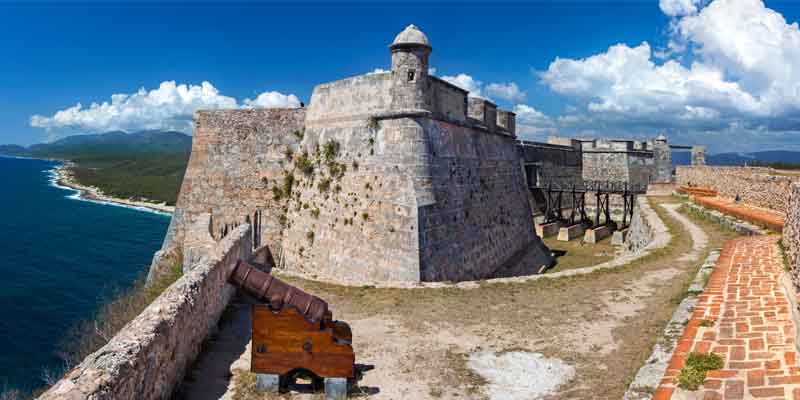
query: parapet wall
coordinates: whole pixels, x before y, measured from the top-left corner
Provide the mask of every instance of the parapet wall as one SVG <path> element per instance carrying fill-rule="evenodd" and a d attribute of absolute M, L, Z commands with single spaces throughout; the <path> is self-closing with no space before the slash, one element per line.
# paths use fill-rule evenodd
<path fill-rule="evenodd" d="M 314 89 L 308 109 L 308 119 L 310 120 L 334 122 L 343 118 L 360 118 L 365 120 L 374 114 L 389 111 L 392 105 L 392 87 L 391 72 L 384 72 L 357 76 L 323 84 L 317 85 Z"/>
<path fill-rule="evenodd" d="M 792 278 L 796 288 L 800 289 L 800 183 L 794 183 L 791 187 L 789 202 L 788 202 L 784 227 L 782 234 L 783 234 L 782 243 L 790 266 Z"/>
<path fill-rule="evenodd" d="M 677 166 L 676 171 L 678 185 L 689 185 L 707 187 L 716 190 L 721 196 L 733 198 L 739 195 L 744 202 L 757 206 L 772 209 L 786 214 L 790 198 L 792 181 L 797 181 L 799 177 L 793 177 L 776 175 L 776 171 L 769 168 L 751 167 L 716 166 Z"/>
<path fill-rule="evenodd" d="M 249 257 L 251 249 L 251 233 L 249 225 L 243 225 L 231 232 L 228 236 L 212 247 L 210 254 L 199 261 L 103 347 L 89 356 L 39 398 L 43 400 L 85 399 L 108 400 L 136 399 L 141 400 L 161 400 L 170 398 L 200 351 L 202 342 L 216 329 L 219 318 L 235 291 L 235 287 L 227 283 L 227 273 L 235 264 L 238 259 Z"/>

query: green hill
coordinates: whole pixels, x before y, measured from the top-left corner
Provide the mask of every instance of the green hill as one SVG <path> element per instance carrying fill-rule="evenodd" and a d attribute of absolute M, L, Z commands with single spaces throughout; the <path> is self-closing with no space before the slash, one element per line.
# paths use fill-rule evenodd
<path fill-rule="evenodd" d="M 37 144 L 27 147 L 12 145 L 0 145 L 0 154 L 19 156 L 68 160 L 76 164 L 73 168 L 74 176 L 81 184 L 99 187 L 104 192 L 115 197 L 154 200 L 172 205 L 176 201 L 191 149 L 191 137 L 179 132 L 144 131 L 135 133 L 114 132 L 71 136 L 49 143 Z"/>

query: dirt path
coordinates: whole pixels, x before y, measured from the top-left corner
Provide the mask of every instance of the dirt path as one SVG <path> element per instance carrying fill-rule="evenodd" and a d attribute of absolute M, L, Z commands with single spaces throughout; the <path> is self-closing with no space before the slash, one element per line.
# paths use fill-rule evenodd
<path fill-rule="evenodd" d="M 728 236 L 710 224 L 688 219 L 675 211 L 675 206 L 654 206 L 666 200 L 662 199 L 652 203 L 674 237 L 668 246 L 626 266 L 580 275 L 524 282 L 483 284 L 468 290 L 456 288 L 420 289 L 349 288 L 290 278 L 292 283 L 327 300 L 336 318 L 347 321 L 353 329 L 357 363 L 373 365 L 375 369 L 366 373 L 359 385 L 367 397 L 376 399 L 480 398 L 505 399 L 521 398 L 572 399 L 619 399 L 644 361 L 680 299 L 708 249 L 717 246 Z M 238 369 L 233 373 L 237 382 L 224 398 L 247 399 L 268 398 L 252 392 L 252 375 Z M 559 375 L 572 378 L 547 397 L 538 396 L 543 391 L 561 383 L 547 371 L 559 371 Z M 500 376 L 478 375 L 471 367 L 494 365 Z M 235 366 L 249 366 L 249 353 L 245 352 Z M 194 374 L 195 381 L 230 379 Z M 307 398 L 311 395 L 291 394 L 289 398 Z M 539 372 L 530 370 L 532 365 L 542 366 Z"/>

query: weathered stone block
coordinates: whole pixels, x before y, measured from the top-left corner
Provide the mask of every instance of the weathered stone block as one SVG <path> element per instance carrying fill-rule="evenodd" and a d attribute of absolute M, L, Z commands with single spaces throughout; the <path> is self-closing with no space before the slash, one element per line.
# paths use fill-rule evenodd
<path fill-rule="evenodd" d="M 611 245 L 616 246 L 620 246 L 624 245 L 628 232 L 628 228 L 624 228 L 626 229 L 618 230 L 613 232 L 611 241 Z"/>
<path fill-rule="evenodd" d="M 608 225 L 601 226 L 589 229 L 586 230 L 584 236 L 584 242 L 592 244 L 596 244 L 596 243 L 612 234 L 612 228 Z"/>
<path fill-rule="evenodd" d="M 577 224 L 569 226 L 559 228 L 559 233 L 557 239 L 559 241 L 570 241 L 576 238 L 583 236 L 585 232 L 585 226 L 581 224 Z"/>
<path fill-rule="evenodd" d="M 347 397 L 347 378 L 325 378 L 324 382 L 325 388 L 325 400 L 345 400 Z"/>
<path fill-rule="evenodd" d="M 258 373 L 260 374 L 256 374 L 256 386 L 257 390 L 264 392 L 268 392 L 275 393 L 279 392 L 280 386 L 280 376 L 276 374 L 262 374 Z"/>
<path fill-rule="evenodd" d="M 560 222 L 554 222 L 546 224 L 542 224 L 536 223 L 536 234 L 541 238 L 553 236 L 558 234 L 561 226 Z"/>

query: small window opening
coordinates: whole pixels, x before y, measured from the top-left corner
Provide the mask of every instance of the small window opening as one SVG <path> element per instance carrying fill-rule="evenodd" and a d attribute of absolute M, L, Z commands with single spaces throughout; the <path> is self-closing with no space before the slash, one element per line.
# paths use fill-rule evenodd
<path fill-rule="evenodd" d="M 415 77 L 415 71 L 411 70 L 409 70 L 408 73 L 408 82 L 413 82 Z"/>

